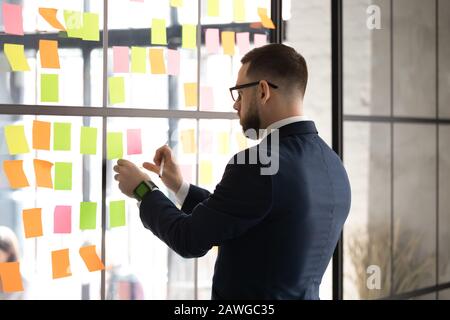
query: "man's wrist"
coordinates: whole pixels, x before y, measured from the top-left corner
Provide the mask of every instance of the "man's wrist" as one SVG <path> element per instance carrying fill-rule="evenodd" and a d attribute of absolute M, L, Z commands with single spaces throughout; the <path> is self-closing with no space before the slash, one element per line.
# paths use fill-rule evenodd
<path fill-rule="evenodd" d="M 145 180 L 141 182 L 140 182 L 138 186 L 134 189 L 133 194 L 135 198 L 139 201 L 142 201 L 145 196 L 149 193 L 157 189 L 159 189 L 156 184 L 155 184 L 150 180 Z"/>

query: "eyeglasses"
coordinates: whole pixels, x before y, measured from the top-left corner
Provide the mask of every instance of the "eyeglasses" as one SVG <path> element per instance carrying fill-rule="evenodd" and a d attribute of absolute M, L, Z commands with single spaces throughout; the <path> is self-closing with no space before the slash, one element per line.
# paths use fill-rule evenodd
<path fill-rule="evenodd" d="M 263 80 L 259 80 L 261 81 L 253 82 L 249 83 L 240 85 L 230 88 L 229 88 L 233 101 L 240 101 L 241 97 L 241 95 L 239 91 L 237 91 L 237 90 L 250 87 L 259 85 L 259 83 Z M 277 90 L 278 86 L 269 82 L 267 82 L 269 86 Z"/>

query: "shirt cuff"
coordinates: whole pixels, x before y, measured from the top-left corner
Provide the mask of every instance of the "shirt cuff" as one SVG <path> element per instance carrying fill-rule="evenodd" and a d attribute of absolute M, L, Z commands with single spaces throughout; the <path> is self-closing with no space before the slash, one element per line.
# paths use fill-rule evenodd
<path fill-rule="evenodd" d="M 190 184 L 185 181 L 183 181 L 183 182 L 176 194 L 177 202 L 178 202 L 180 206 L 182 206 L 188 194 L 189 190 Z"/>

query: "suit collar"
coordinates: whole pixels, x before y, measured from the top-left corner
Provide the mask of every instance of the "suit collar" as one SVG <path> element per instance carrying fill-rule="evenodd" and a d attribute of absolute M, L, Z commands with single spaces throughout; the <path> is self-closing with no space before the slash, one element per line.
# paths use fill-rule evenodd
<path fill-rule="evenodd" d="M 298 121 L 283 126 L 278 129 L 279 131 L 279 138 L 282 138 L 290 135 L 299 134 L 318 134 L 315 124 L 313 121 Z"/>

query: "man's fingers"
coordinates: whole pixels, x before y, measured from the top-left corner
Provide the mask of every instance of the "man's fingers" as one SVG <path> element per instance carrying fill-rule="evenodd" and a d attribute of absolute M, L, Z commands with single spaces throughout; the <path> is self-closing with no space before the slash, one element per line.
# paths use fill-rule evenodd
<path fill-rule="evenodd" d="M 154 164 L 148 162 L 144 162 L 143 165 L 144 168 L 148 170 L 157 174 L 159 174 L 159 171 L 160 167 Z"/>
<path fill-rule="evenodd" d="M 118 173 L 120 173 L 120 166 L 119 165 L 115 165 L 113 168 L 114 171 Z"/>
<path fill-rule="evenodd" d="M 157 149 L 156 153 L 155 151 L 154 163 L 158 166 L 160 165 L 163 158 L 167 161 L 171 159 L 171 150 L 169 146 L 165 145 Z"/>
<path fill-rule="evenodd" d="M 114 179 L 117 181 L 119 181 L 120 174 L 119 176 L 119 174 L 115 174 L 117 175 L 114 175 Z"/>
<path fill-rule="evenodd" d="M 130 161 L 123 159 L 119 159 L 117 162 L 118 165 L 121 166 L 128 166 L 132 163 Z"/>

